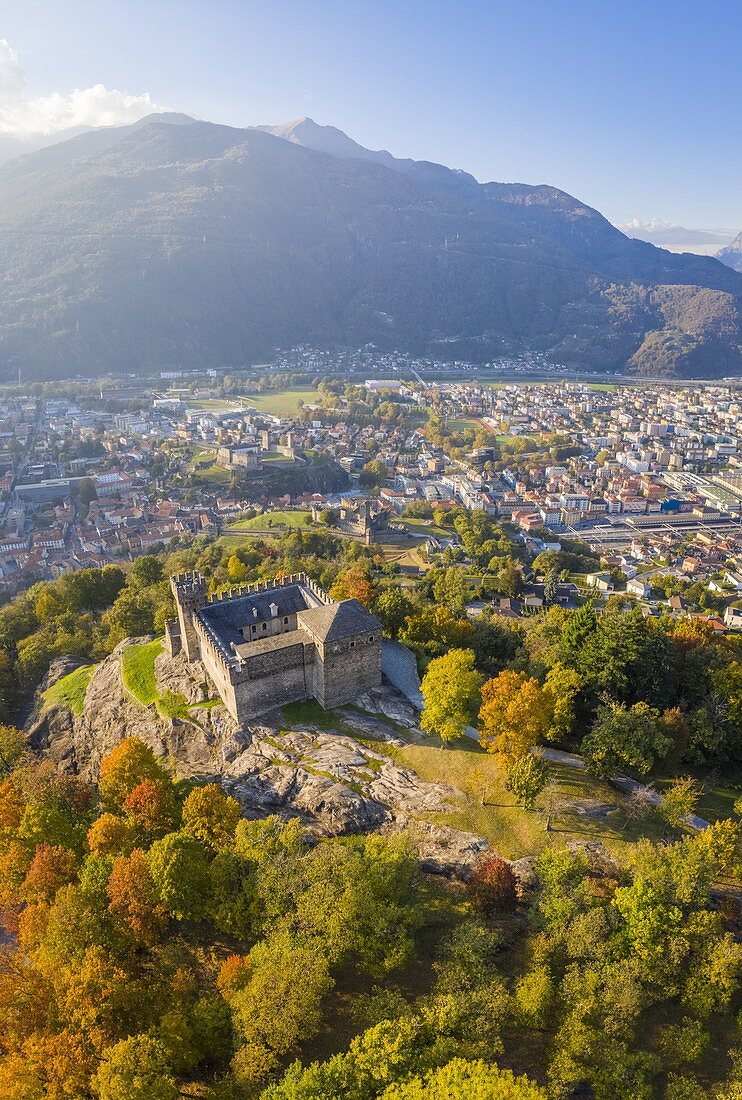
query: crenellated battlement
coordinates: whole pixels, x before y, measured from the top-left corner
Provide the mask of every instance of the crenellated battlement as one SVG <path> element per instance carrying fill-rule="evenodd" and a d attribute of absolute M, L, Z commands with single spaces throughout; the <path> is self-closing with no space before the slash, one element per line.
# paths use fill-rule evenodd
<path fill-rule="evenodd" d="M 198 596 L 202 594 L 206 594 L 207 585 L 206 578 L 198 571 L 175 574 L 170 577 L 170 582 L 171 588 L 176 597 L 181 596 L 187 597 L 192 596 Z"/>
<path fill-rule="evenodd" d="M 207 604 L 213 604 L 233 600 L 258 593 L 285 588 L 295 585 L 300 585 L 310 590 L 321 603 L 326 604 L 331 602 L 328 596 L 320 586 L 306 574 L 303 572 L 222 589 L 218 592 L 207 596 Z"/>

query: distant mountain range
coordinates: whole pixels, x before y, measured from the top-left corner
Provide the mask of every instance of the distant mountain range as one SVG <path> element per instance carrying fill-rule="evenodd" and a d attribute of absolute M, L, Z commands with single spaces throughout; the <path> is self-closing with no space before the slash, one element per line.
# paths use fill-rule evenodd
<path fill-rule="evenodd" d="M 646 222 L 635 221 L 616 227 L 630 237 L 646 241 L 660 247 L 676 252 L 689 252 L 706 255 L 716 255 L 729 244 L 735 234 L 733 230 L 689 228 L 657 220 Z"/>
<path fill-rule="evenodd" d="M 158 113 L 133 125 L 91 131 L 0 165 L 0 378 L 53 376 L 200 365 L 237 366 L 301 342 L 323 347 L 364 345 L 474 361 L 535 348 L 576 367 L 635 372 L 641 375 L 718 376 L 742 373 L 742 275 L 712 258 L 671 253 L 625 236 L 594 210 L 554 187 L 478 182 L 470 174 L 365 149 L 339 130 L 304 119 L 278 127 L 239 129 Z"/>
<path fill-rule="evenodd" d="M 716 253 L 716 257 L 721 261 L 738 272 L 742 272 L 742 232 L 727 246 Z"/>

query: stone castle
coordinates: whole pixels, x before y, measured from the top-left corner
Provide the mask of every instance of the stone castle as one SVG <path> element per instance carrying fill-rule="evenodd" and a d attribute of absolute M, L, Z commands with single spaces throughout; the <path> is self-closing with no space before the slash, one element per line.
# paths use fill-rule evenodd
<path fill-rule="evenodd" d="M 305 574 L 233 588 L 226 596 L 209 597 L 205 579 L 198 571 L 171 576 L 171 583 L 179 619 L 166 623 L 165 646 L 172 657 L 183 651 L 189 661 L 201 660 L 229 713 L 241 725 L 272 709 L 296 701 L 314 699 L 325 709 L 345 704 L 381 683 L 381 623 L 355 599 L 334 601 Z"/>

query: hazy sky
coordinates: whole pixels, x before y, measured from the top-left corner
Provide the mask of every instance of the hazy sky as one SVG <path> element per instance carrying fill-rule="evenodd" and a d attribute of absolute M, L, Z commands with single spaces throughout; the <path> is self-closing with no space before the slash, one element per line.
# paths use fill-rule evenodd
<path fill-rule="evenodd" d="M 662 220 L 686 226 L 742 228 L 742 0 L 479 0 L 176 0 L 21 0 L 3 5 L 0 30 L 0 129 L 39 129 L 131 119 L 159 105 L 233 125 L 281 122 L 304 115 L 340 127 L 366 146 L 465 168 L 480 179 L 554 184 L 582 198 L 616 222 Z"/>

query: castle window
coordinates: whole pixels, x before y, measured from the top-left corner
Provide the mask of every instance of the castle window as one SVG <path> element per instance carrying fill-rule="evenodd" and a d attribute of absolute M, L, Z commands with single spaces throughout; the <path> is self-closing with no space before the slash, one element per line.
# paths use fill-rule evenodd
<path fill-rule="evenodd" d="M 355 641 L 351 641 L 350 644 L 350 648 L 354 648 L 355 646 Z"/>
<path fill-rule="evenodd" d="M 369 642 L 372 643 L 374 642 L 374 637 L 375 636 L 371 635 L 369 637 Z"/>
<path fill-rule="evenodd" d="M 264 622 L 263 621 L 261 629 L 264 631 L 267 629 L 267 624 Z"/>
<path fill-rule="evenodd" d="M 287 625 L 289 621 L 288 617 L 284 617 L 283 621 L 284 625 Z"/>

